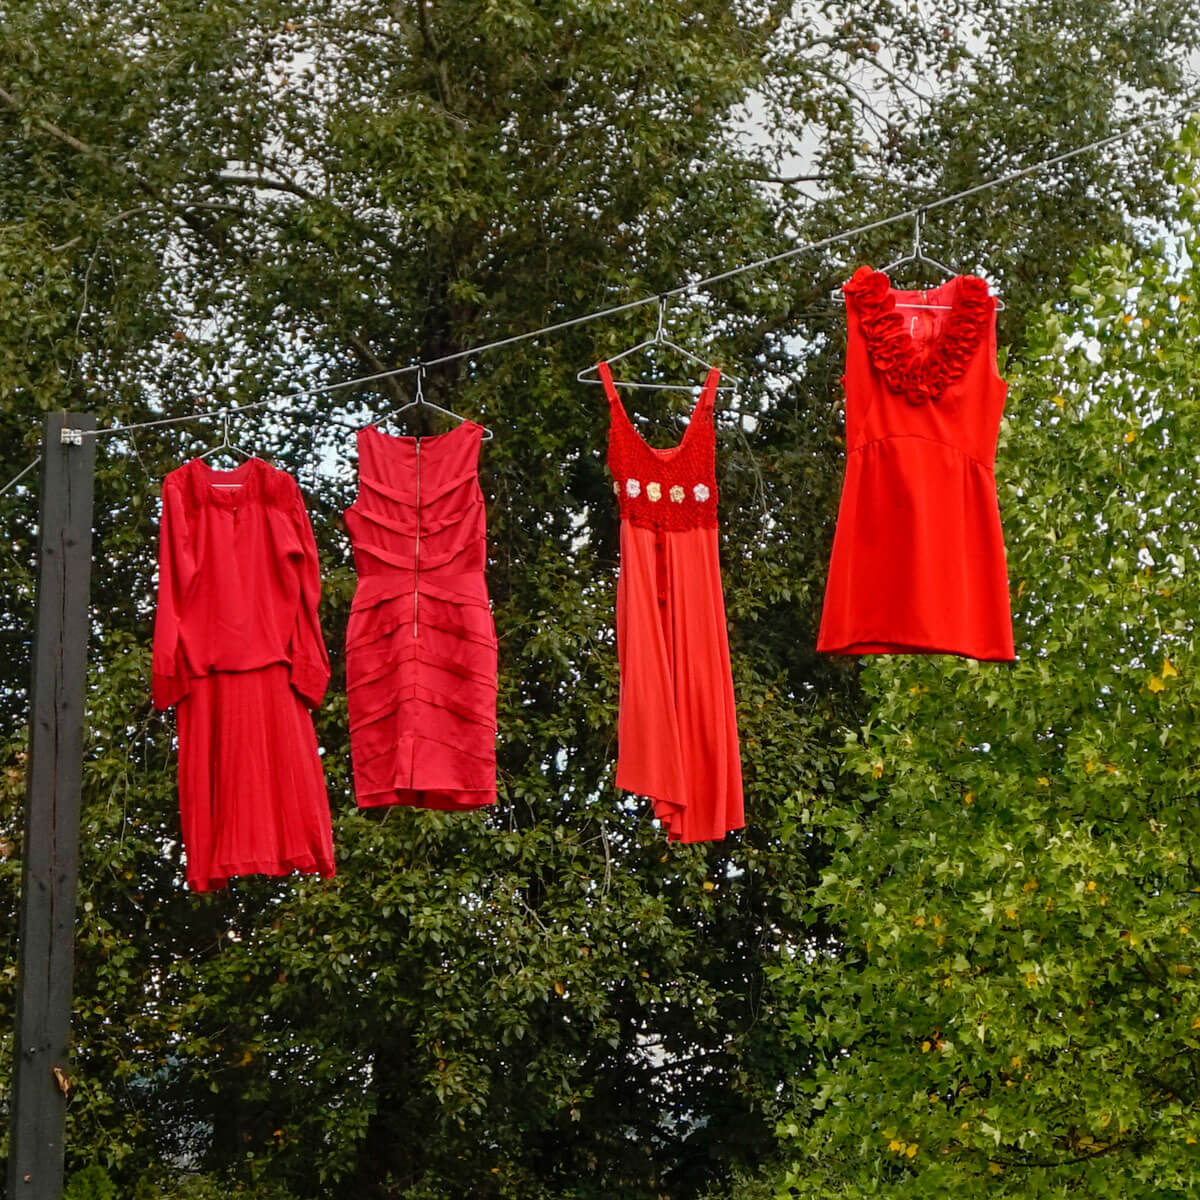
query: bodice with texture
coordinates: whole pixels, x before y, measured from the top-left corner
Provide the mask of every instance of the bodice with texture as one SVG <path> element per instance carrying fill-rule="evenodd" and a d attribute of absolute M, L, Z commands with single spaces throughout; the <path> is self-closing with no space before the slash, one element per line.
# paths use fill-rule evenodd
<path fill-rule="evenodd" d="M 621 517 L 639 526 L 665 531 L 717 526 L 718 494 L 715 473 L 715 434 L 712 408 L 720 372 L 714 369 L 708 374 L 681 442 L 675 447 L 659 450 L 649 446 L 633 426 L 614 387 L 608 363 L 601 362 L 598 369 L 609 401 L 611 421 L 607 458 Z"/>
<path fill-rule="evenodd" d="M 895 290 L 884 273 L 862 266 L 845 286 L 848 326 L 845 377 L 847 454 L 852 454 L 875 442 L 892 437 L 915 437 L 945 443 L 991 471 L 1006 387 L 995 368 L 994 301 L 984 280 L 972 275 L 958 276 L 929 291 Z M 897 308 L 898 301 L 915 307 Z"/>
<path fill-rule="evenodd" d="M 486 562 L 485 505 L 478 481 L 478 453 L 482 428 L 468 421 L 448 433 L 424 437 L 394 437 L 370 425 L 358 432 L 360 494 L 345 514 L 360 584 L 356 607 L 368 602 L 374 594 L 418 593 L 424 590 L 458 592 L 465 590 L 467 599 L 488 603 L 482 575 Z"/>
<path fill-rule="evenodd" d="M 359 576 L 346 634 L 348 710 L 357 802 L 363 806 L 398 804 L 455 810 L 495 803 L 497 645 L 486 583 L 486 510 L 477 470 L 483 427 L 468 420 L 447 433 L 418 438 L 389 435 L 371 425 L 359 431 L 359 494 L 345 514 Z"/>

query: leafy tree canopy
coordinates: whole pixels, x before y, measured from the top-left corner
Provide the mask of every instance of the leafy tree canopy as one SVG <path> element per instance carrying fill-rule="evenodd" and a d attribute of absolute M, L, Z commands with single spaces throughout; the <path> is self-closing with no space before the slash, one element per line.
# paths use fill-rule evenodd
<path fill-rule="evenodd" d="M 1010 402 L 998 463 L 1019 647 L 1015 666 L 908 657 L 878 660 L 863 672 L 870 719 L 849 737 L 845 760 L 850 777 L 839 798 L 813 793 L 797 816 L 798 829 L 835 848 L 815 895 L 824 919 L 842 930 L 836 945 L 813 960 L 798 955 L 778 967 L 797 1037 L 819 1064 L 782 1131 L 797 1157 L 779 1185 L 792 1196 L 1152 1197 L 1167 1200 L 1193 1195 L 1200 1181 L 1200 894 L 1196 813 L 1200 766 L 1196 732 L 1199 500 L 1194 484 L 1200 421 L 1196 345 L 1200 333 L 1195 126 L 1181 147 L 1182 229 L 1137 258 L 1125 247 L 1098 249 L 1075 275 L 1069 292 L 1031 319 L 1028 342 L 1010 372 Z"/>
<path fill-rule="evenodd" d="M 726 580 L 749 807 L 748 830 L 715 847 L 666 847 L 640 802 L 613 793 L 616 664 L 611 630 L 617 530 L 601 456 L 605 407 L 573 372 L 646 334 L 648 310 L 437 370 L 431 394 L 497 431 L 485 454 L 493 595 L 501 640 L 501 804 L 480 817 L 354 811 L 348 768 L 339 646 L 354 582 L 339 514 L 353 490 L 349 424 L 407 399 L 407 379 L 340 392 L 236 427 L 237 438 L 299 474 L 321 546 L 334 685 L 320 718 L 341 871 L 336 882 L 247 880 L 205 899 L 181 891 L 171 724 L 149 709 L 149 645 L 158 480 L 211 436 L 205 425 L 105 440 L 99 473 L 76 1019 L 78 1069 L 68 1128 L 75 1200 L 119 1192 L 373 1197 L 696 1197 L 776 1155 L 776 1120 L 811 1077 L 813 1056 L 779 1017 L 797 985 L 764 969 L 801 943 L 842 954 L 844 916 L 813 897 L 831 852 L 824 826 L 799 827 L 794 796 L 834 794 L 844 730 L 864 708 L 853 665 L 817 661 L 811 650 L 839 478 L 839 322 L 825 297 L 857 260 L 894 258 L 908 231 L 890 227 L 841 250 L 726 282 L 671 307 L 669 328 L 750 381 L 742 402 L 758 422 L 723 419 L 720 453 Z M 36 453 L 36 413 L 57 406 L 94 409 L 106 424 L 197 411 L 372 372 L 657 291 L 975 182 L 1107 133 L 1131 111 L 1156 111 L 1179 93 L 1198 21 L 1190 0 L 1131 7 L 1108 0 L 835 4 L 627 0 L 93 4 L 17 0 L 0 17 L 0 455 L 7 479 Z M 988 267 L 1009 297 L 1006 338 L 1096 240 L 1123 241 L 1133 220 L 1171 208 L 1150 135 L 944 212 L 930 246 L 962 267 Z M 8 603 L 0 668 L 6 750 L 0 807 L 1 1011 L 13 988 L 34 510 L 26 489 L 0 503 Z M 678 437 L 665 403 L 645 402 L 661 438 Z M 817 148 L 802 180 L 787 159 L 798 142 Z"/>

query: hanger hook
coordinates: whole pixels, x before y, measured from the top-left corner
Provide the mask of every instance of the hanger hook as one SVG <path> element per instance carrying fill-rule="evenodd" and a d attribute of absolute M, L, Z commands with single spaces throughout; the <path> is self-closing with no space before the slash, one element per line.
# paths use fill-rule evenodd
<path fill-rule="evenodd" d="M 913 258 L 919 261 L 923 257 L 922 252 L 922 232 L 925 219 L 926 210 L 923 205 L 916 210 L 914 226 Z"/>
<path fill-rule="evenodd" d="M 418 405 L 423 405 L 425 401 L 423 387 L 425 372 L 425 367 L 424 363 L 419 361 L 416 368 L 416 380 L 414 401 Z"/>
<path fill-rule="evenodd" d="M 654 340 L 657 342 L 662 341 L 664 334 L 664 325 L 666 305 L 666 300 L 665 296 L 660 294 L 657 298 L 657 327 Z"/>
<path fill-rule="evenodd" d="M 223 436 L 222 446 L 227 446 L 231 445 L 229 433 L 229 412 L 227 406 L 223 406 L 220 410 Z"/>

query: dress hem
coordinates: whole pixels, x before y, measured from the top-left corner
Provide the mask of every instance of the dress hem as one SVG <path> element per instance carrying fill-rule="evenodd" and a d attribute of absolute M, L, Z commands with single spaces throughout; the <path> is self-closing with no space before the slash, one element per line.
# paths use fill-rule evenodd
<path fill-rule="evenodd" d="M 202 878 L 187 876 L 187 885 L 192 891 L 203 892 L 218 890 L 224 887 L 231 878 L 255 875 L 275 877 L 285 877 L 293 874 L 318 875 L 323 878 L 332 878 L 337 874 L 335 865 L 331 862 L 319 862 L 315 859 L 307 858 L 302 861 L 283 860 L 253 861 L 226 865 L 221 873 L 208 875 Z"/>
<path fill-rule="evenodd" d="M 436 811 L 462 811 L 494 806 L 497 801 L 496 791 L 430 787 L 426 788 L 395 788 L 356 796 L 356 805 L 361 808 L 402 807 L 432 808 Z M 426 799 L 418 799 L 430 793 L 439 793 L 465 797 L 462 801 L 447 802 L 432 804 Z"/>
<path fill-rule="evenodd" d="M 940 655 L 950 655 L 986 662 L 1013 662 L 1017 659 L 1013 650 L 993 650 L 980 651 L 937 644 L 916 642 L 909 643 L 883 639 L 872 639 L 862 638 L 830 645 L 818 641 L 817 653 L 841 656 L 860 656 L 881 654 Z"/>
<path fill-rule="evenodd" d="M 649 801 L 655 818 L 661 822 L 667 834 L 667 841 L 685 844 L 695 844 L 703 842 L 723 841 L 728 834 L 745 828 L 744 820 L 733 826 L 727 827 L 723 833 L 699 834 L 694 836 L 686 837 L 672 828 L 673 818 L 680 818 L 686 811 L 686 806 L 663 798 L 651 791 L 616 783 L 617 789 Z M 659 811 L 660 806 L 664 809 L 672 810 L 665 814 Z"/>

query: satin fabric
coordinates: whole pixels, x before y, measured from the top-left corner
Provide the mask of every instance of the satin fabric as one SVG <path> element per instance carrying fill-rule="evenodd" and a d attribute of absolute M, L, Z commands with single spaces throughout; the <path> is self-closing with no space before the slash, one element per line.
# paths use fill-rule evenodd
<path fill-rule="evenodd" d="M 618 655 L 621 671 L 616 786 L 653 799 L 655 815 L 664 823 L 669 839 L 687 842 L 718 840 L 744 824 L 739 746 L 715 528 L 703 528 L 659 534 L 625 521 L 620 531 L 621 565 L 617 594 Z"/>
<path fill-rule="evenodd" d="M 1007 389 L 996 368 L 995 303 L 982 279 L 960 275 L 927 292 L 894 290 L 885 274 L 863 267 L 845 287 L 848 335 L 845 378 L 847 459 L 817 646 L 819 651 L 836 654 L 949 653 L 983 660 L 1010 661 L 1014 656 L 1006 561 L 994 473 L 996 442 Z M 896 308 L 897 300 L 917 306 Z"/>

